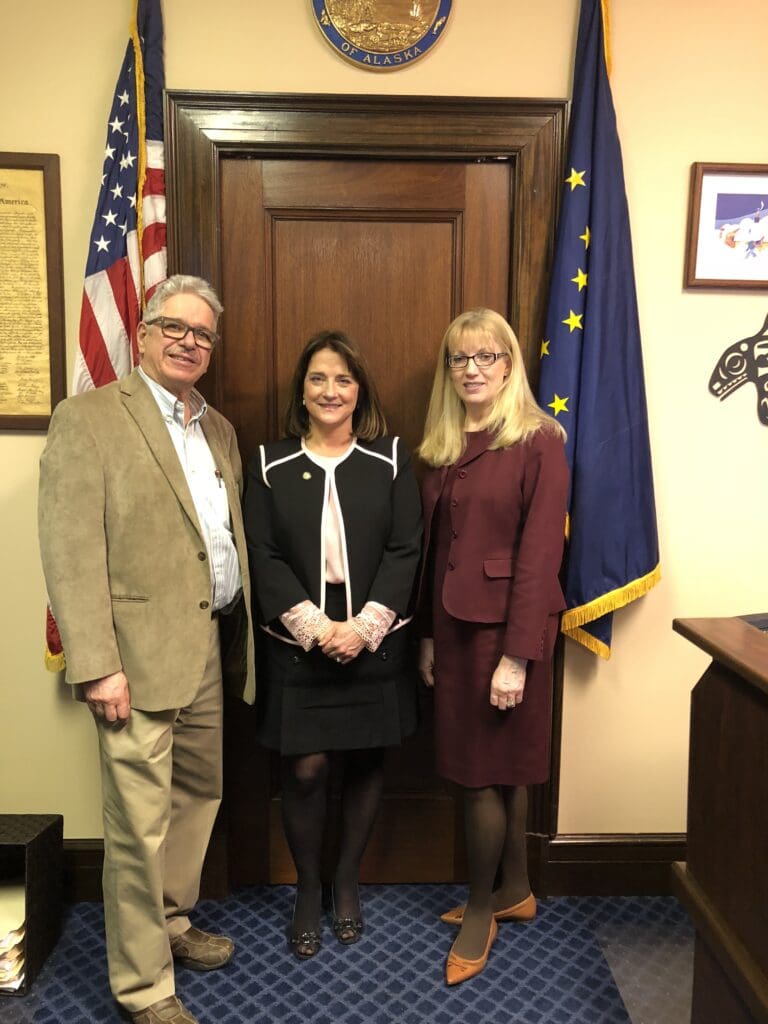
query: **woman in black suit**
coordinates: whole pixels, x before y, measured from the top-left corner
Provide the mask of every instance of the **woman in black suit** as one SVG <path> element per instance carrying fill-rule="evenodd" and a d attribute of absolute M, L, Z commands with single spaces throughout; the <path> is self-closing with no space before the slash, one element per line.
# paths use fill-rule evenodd
<path fill-rule="evenodd" d="M 289 942 L 298 959 L 310 958 L 320 949 L 321 876 L 320 865 L 331 752 L 343 757 L 342 822 L 339 858 L 333 877 L 333 931 L 343 945 L 358 941 L 363 927 L 358 891 L 359 866 L 381 798 L 385 747 L 397 745 L 416 727 L 415 685 L 406 665 L 406 634 L 413 583 L 420 556 L 422 510 L 409 454 L 396 437 L 385 437 L 386 425 L 373 384 L 358 349 L 341 331 L 324 331 L 310 340 L 299 358 L 284 424 L 286 439 L 261 446 L 249 470 L 244 515 L 254 589 L 266 645 L 266 671 L 262 677 L 259 741 L 282 754 L 283 823 L 299 879 Z"/>

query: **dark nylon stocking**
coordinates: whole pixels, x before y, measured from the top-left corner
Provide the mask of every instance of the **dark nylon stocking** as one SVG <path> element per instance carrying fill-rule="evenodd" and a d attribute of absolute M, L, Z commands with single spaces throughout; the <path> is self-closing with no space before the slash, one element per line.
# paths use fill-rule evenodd
<path fill-rule="evenodd" d="M 503 787 L 507 819 L 507 828 L 501 863 L 501 883 L 499 888 L 494 894 L 494 910 L 501 910 L 511 907 L 525 899 L 531 891 L 527 868 L 526 826 L 528 807 L 528 791 L 526 786 Z"/>
<path fill-rule="evenodd" d="M 454 945 L 457 954 L 468 959 L 476 959 L 482 955 L 489 933 L 493 911 L 492 896 L 493 886 L 500 861 L 506 833 L 506 809 L 500 788 L 494 786 L 477 789 L 464 789 L 464 814 L 465 836 L 469 876 L 469 898 L 465 911 L 462 925 Z"/>
<path fill-rule="evenodd" d="M 325 752 L 282 758 L 282 806 L 284 830 L 297 872 L 297 891 L 292 933 L 297 934 L 309 930 L 318 931 L 321 907 L 322 889 L 320 870 L 324 827 L 326 818 L 329 758 Z M 378 810 L 383 786 L 385 750 L 377 749 L 345 752 L 341 812 L 341 833 L 339 858 L 334 877 L 335 913 L 339 918 L 360 916 L 358 889 L 359 866 Z"/>
<path fill-rule="evenodd" d="M 322 891 L 320 873 L 321 848 L 326 812 L 329 759 L 325 752 L 287 758 L 282 759 L 282 807 L 284 830 L 297 872 L 297 889 L 292 934 L 297 935 L 305 931 L 319 931 Z"/>
<path fill-rule="evenodd" d="M 380 804 L 384 775 L 385 751 L 379 748 L 347 752 L 345 756 L 341 812 L 341 837 L 338 863 L 335 871 L 333 889 L 335 914 L 340 918 L 360 916 L 358 889 L 359 868 Z"/>
<path fill-rule="evenodd" d="M 469 874 L 469 897 L 462 925 L 454 946 L 456 953 L 468 959 L 476 959 L 482 955 L 487 942 L 493 910 L 506 908 L 528 895 L 525 835 L 527 796 L 525 787 L 500 787 L 492 786 L 479 789 L 465 789 L 464 794 L 465 833 Z M 502 867 L 502 884 L 497 895 L 492 891 L 500 863 Z M 507 893 L 512 893 L 514 898 L 507 901 Z"/>

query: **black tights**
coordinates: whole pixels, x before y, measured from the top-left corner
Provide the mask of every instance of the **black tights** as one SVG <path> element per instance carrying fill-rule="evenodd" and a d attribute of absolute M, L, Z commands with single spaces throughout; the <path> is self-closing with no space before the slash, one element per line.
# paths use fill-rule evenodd
<path fill-rule="evenodd" d="M 284 830 L 297 872 L 297 893 L 293 927 L 295 933 L 317 929 L 321 907 L 321 858 L 326 815 L 330 760 L 328 752 L 282 758 L 283 799 L 282 804 Z M 341 811 L 341 831 L 339 855 L 333 881 L 335 912 L 338 917 L 358 917 L 360 912 L 357 888 L 360 863 L 378 810 L 383 784 L 385 751 L 381 748 L 343 752 L 343 777 Z"/>
<path fill-rule="evenodd" d="M 482 955 L 487 939 L 493 910 L 503 909 L 523 900 L 530 892 L 527 870 L 526 841 L 527 791 L 524 786 L 493 786 L 477 789 L 464 789 L 465 834 L 469 874 L 469 897 L 462 927 L 456 942 L 456 952 L 472 960 Z M 493 886 L 501 867 L 501 884 L 496 891 Z"/>

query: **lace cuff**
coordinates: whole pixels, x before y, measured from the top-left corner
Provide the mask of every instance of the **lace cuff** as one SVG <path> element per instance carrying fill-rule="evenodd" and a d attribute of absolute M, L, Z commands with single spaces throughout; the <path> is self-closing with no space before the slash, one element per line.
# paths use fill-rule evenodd
<path fill-rule="evenodd" d="M 363 640 L 366 648 L 371 652 L 375 652 L 395 619 L 396 613 L 380 604 L 368 601 L 358 615 L 351 619 L 350 623 L 354 629 Z"/>
<path fill-rule="evenodd" d="M 305 651 L 309 651 L 315 644 L 319 636 L 326 632 L 332 621 L 311 600 L 305 600 L 279 616 L 281 622 Z"/>

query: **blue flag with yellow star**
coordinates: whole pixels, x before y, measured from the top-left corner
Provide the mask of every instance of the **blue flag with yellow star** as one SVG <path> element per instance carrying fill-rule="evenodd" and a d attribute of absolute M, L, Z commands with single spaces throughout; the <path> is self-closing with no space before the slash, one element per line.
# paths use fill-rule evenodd
<path fill-rule="evenodd" d="M 569 506 L 569 540 L 564 582 L 567 605 L 561 624 L 562 631 L 605 659 L 610 656 L 612 612 L 647 592 L 660 578 L 654 495 L 632 249 L 621 152 L 607 69 L 601 0 L 582 0 L 576 55 L 568 157 L 541 360 L 538 400 L 568 431 L 567 455 L 571 471 Z"/>

